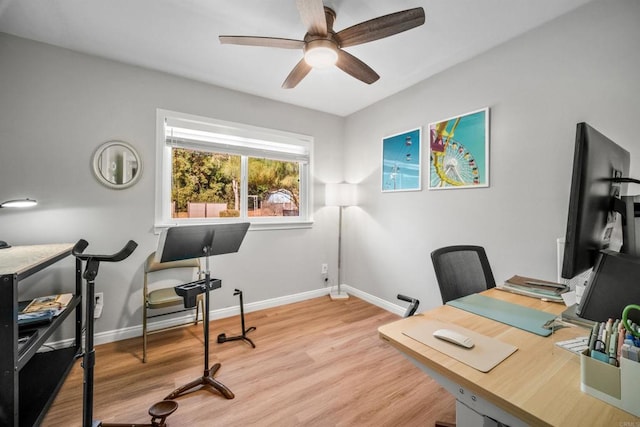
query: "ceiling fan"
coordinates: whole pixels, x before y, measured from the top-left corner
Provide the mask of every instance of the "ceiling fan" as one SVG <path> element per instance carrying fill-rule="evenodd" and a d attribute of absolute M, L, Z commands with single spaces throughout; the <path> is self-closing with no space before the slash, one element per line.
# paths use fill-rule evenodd
<path fill-rule="evenodd" d="M 295 49 L 303 49 L 304 57 L 300 60 L 287 77 L 282 85 L 284 89 L 294 88 L 312 69 L 335 65 L 346 73 L 367 84 L 373 83 L 379 79 L 379 75 L 365 63 L 347 52 L 343 48 L 366 43 L 400 33 L 424 24 L 425 20 L 424 8 L 419 7 L 382 16 L 354 25 L 338 32 L 333 31 L 333 24 L 336 18 L 334 10 L 323 5 L 322 0 L 296 0 L 297 5 L 301 18 L 307 29 L 303 40 L 269 37 L 220 35 L 219 39 L 222 44 L 228 44 Z"/>

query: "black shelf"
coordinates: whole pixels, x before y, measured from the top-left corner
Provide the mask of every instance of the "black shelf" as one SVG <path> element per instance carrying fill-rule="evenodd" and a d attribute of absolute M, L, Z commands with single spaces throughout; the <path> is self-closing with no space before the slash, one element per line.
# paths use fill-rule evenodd
<path fill-rule="evenodd" d="M 21 288 L 28 285 L 20 282 L 34 274 L 71 255 L 72 244 L 52 244 L 48 245 L 16 246 L 0 251 L 0 342 L 3 346 L 0 350 L 0 427 L 37 426 L 41 424 L 56 395 L 74 364 L 77 355 L 81 350 L 82 326 L 82 283 L 80 261 L 75 261 L 75 287 L 72 298 L 65 310 L 53 318 L 50 323 L 39 326 L 33 329 L 36 333 L 24 343 L 19 343 L 20 333 L 25 333 L 18 327 L 18 314 L 20 307 L 19 296 Z M 75 336 L 69 346 L 49 351 L 44 345 L 64 322 L 74 320 Z"/>
<path fill-rule="evenodd" d="M 48 410 L 64 381 L 59 380 L 66 378 L 75 361 L 76 347 L 68 347 L 61 349 L 36 353 L 20 371 L 19 376 L 20 381 L 19 400 L 19 426 L 32 426 L 41 424 Z"/>
<path fill-rule="evenodd" d="M 50 323 L 33 329 L 37 331 L 37 335 L 20 350 L 20 354 L 18 360 L 18 369 L 22 369 L 29 360 L 61 324 L 71 314 L 81 301 L 81 296 L 75 294 L 73 298 L 69 303 L 65 310 L 53 318 Z"/>

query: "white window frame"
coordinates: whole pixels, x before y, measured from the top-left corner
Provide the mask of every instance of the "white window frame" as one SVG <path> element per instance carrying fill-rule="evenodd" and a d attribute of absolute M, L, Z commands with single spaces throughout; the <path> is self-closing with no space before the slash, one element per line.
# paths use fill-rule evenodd
<path fill-rule="evenodd" d="M 313 138 L 309 136 L 215 119 L 162 109 L 157 109 L 156 120 L 156 175 L 155 224 L 156 231 L 172 226 L 181 225 L 239 222 L 251 222 L 251 229 L 274 229 L 307 228 L 313 223 L 311 214 L 312 188 L 312 168 Z M 241 196 L 242 194 L 240 217 L 230 218 L 172 218 L 170 210 L 171 200 L 172 150 L 174 146 L 242 155 Z M 248 194 L 247 161 L 245 156 L 274 158 L 279 160 L 300 162 L 299 207 L 299 216 L 295 217 L 278 216 L 260 217 L 248 217 Z M 180 142 L 174 145 L 166 140 L 172 137 Z"/>

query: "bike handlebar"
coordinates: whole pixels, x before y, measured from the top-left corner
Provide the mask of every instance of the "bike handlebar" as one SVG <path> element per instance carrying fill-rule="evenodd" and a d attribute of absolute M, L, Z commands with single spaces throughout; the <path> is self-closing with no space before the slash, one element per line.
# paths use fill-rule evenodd
<path fill-rule="evenodd" d="M 105 255 L 83 254 L 84 250 L 89 246 L 88 241 L 81 239 L 73 246 L 72 253 L 75 257 L 85 261 L 91 259 L 96 261 L 113 262 L 118 262 L 123 260 L 130 256 L 137 247 L 138 245 L 135 241 L 131 240 L 118 252 L 112 255 Z"/>

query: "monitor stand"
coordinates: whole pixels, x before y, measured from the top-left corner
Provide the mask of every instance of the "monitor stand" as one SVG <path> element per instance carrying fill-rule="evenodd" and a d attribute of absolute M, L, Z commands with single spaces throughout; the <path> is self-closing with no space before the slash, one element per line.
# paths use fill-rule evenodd
<path fill-rule="evenodd" d="M 592 328 L 595 322 L 588 319 L 583 318 L 579 316 L 576 312 L 578 305 L 574 304 L 575 305 L 570 306 L 562 312 L 561 316 L 561 320 L 569 323 L 588 328 Z"/>
<path fill-rule="evenodd" d="M 249 223 L 239 223 L 234 224 L 224 224 L 172 227 L 165 230 L 161 236 L 156 258 L 160 262 L 165 262 L 196 258 L 205 256 L 205 280 L 201 291 L 205 293 L 205 306 L 203 315 L 204 329 L 204 372 L 202 376 L 175 390 L 163 399 L 170 400 L 198 390 L 208 386 L 214 389 L 227 399 L 233 399 L 234 395 L 228 387 L 213 378 L 222 365 L 218 362 L 209 368 L 209 292 L 211 281 L 209 262 L 209 258 L 214 255 L 237 252 L 249 227 Z"/>

